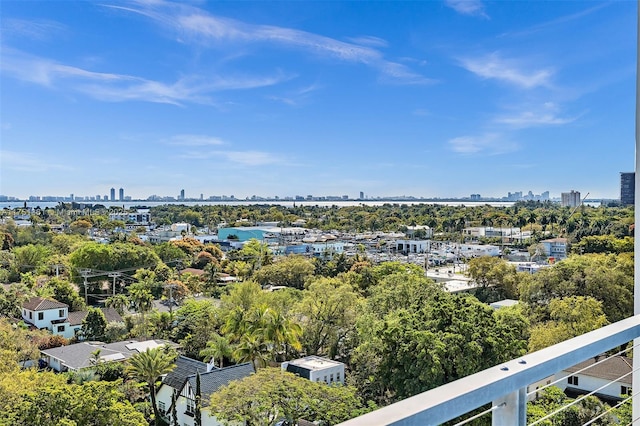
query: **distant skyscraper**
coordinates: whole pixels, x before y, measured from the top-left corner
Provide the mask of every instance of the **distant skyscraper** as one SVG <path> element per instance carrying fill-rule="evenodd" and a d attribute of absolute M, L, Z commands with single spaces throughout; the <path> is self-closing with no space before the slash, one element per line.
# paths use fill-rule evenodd
<path fill-rule="evenodd" d="M 564 207 L 578 207 L 581 203 L 581 196 L 579 191 L 570 190 L 572 192 L 565 193 L 561 193 L 561 205 Z"/>
<path fill-rule="evenodd" d="M 364 192 L 361 191 L 359 194 L 359 199 L 362 199 L 360 200 L 364 199 Z"/>
<path fill-rule="evenodd" d="M 180 194 L 179 199 L 181 200 L 185 200 L 185 191 L 183 188 L 180 192 Z"/>
<path fill-rule="evenodd" d="M 110 199 L 111 201 L 115 201 L 115 188 L 111 188 L 110 191 Z"/>
<path fill-rule="evenodd" d="M 121 188 L 119 190 L 119 201 L 124 201 L 124 190 L 125 189 Z"/>
<path fill-rule="evenodd" d="M 621 179 L 620 188 L 620 200 L 622 205 L 635 205 L 635 172 L 621 172 L 620 175 Z"/>

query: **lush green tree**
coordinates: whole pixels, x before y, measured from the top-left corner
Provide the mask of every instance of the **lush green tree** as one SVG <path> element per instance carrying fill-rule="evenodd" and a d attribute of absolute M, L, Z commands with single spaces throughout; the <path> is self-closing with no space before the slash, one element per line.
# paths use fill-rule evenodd
<path fill-rule="evenodd" d="M 103 311 L 97 308 L 89 307 L 88 312 L 82 323 L 81 331 L 85 338 L 91 340 L 100 340 L 104 337 L 107 325 L 107 321 Z"/>
<path fill-rule="evenodd" d="M 133 268 L 146 268 L 153 267 L 159 263 L 160 259 L 156 253 L 150 248 L 127 242 L 118 242 L 110 244 L 104 244 L 96 242 L 87 242 L 75 249 L 69 256 L 69 260 L 72 267 L 76 269 L 86 268 L 103 271 L 112 271 Z"/>
<path fill-rule="evenodd" d="M 183 261 L 189 259 L 190 255 L 180 248 L 173 244 L 169 242 L 165 242 L 153 246 L 153 249 L 159 257 L 163 262 Z"/>
<path fill-rule="evenodd" d="M 40 354 L 38 345 L 39 343 L 38 334 L 47 332 L 30 332 L 27 328 L 13 327 L 11 323 L 6 319 L 0 317 L 0 352 L 3 356 L 3 359 L 7 359 L 7 367 L 21 363 L 23 366 L 26 361 L 39 358 Z M 0 373 L 3 373 L 3 367 L 0 365 Z"/>
<path fill-rule="evenodd" d="M 126 426 L 144 426 L 148 424 L 143 415 L 136 410 L 120 390 L 121 382 L 92 381 L 79 385 L 67 383 L 66 377 L 49 372 L 40 372 L 34 369 L 19 370 L 15 364 L 11 365 L 3 359 L 2 366 L 11 369 L 10 374 L 0 374 L 0 425 L 22 425 L 45 426 L 51 425 L 78 426 L 110 426 L 116 424 Z"/>
<path fill-rule="evenodd" d="M 301 340 L 306 353 L 334 358 L 340 354 L 344 357 L 344 350 L 345 342 L 350 335 L 354 333 L 358 307 L 361 303 L 361 299 L 351 286 L 335 278 L 322 278 L 312 282 L 304 293 L 304 297 L 296 308 L 300 316 L 303 332 Z"/>
<path fill-rule="evenodd" d="M 92 226 L 92 225 L 91 221 L 84 219 L 80 219 L 73 221 L 69 226 L 69 230 L 74 234 L 86 235 L 88 231 Z"/>
<path fill-rule="evenodd" d="M 619 321 L 633 314 L 633 278 L 634 270 L 633 257 L 628 253 L 621 254 L 591 254 L 579 256 L 573 255 L 551 267 L 540 270 L 520 286 L 521 294 L 520 299 L 526 303 L 531 309 L 535 322 L 549 320 L 549 304 L 552 299 L 576 296 L 585 296 L 592 297 L 602 302 L 602 308 L 609 322 Z"/>
<path fill-rule="evenodd" d="M 515 267 L 504 260 L 496 257 L 483 256 L 469 260 L 467 272 L 474 281 L 482 287 L 476 296 L 483 301 L 495 301 L 507 298 L 514 299 L 518 299 L 518 285 L 520 281 L 518 274 Z M 480 297 L 480 293 L 486 296 L 487 297 Z M 494 293 L 488 294 L 488 289 Z"/>
<path fill-rule="evenodd" d="M 228 253 L 228 257 L 232 260 L 243 260 L 250 268 L 251 274 L 262 267 L 271 264 L 273 261 L 273 255 L 267 244 L 259 241 L 256 239 L 251 239 L 243 245 L 241 249 L 236 252 L 232 252 Z"/>
<path fill-rule="evenodd" d="M 263 266 L 254 274 L 253 279 L 263 286 L 269 285 L 280 286 L 287 286 L 299 289 L 304 288 L 306 280 L 314 274 L 314 267 L 313 263 L 303 256 L 297 255 L 290 255 L 279 260 L 271 264 Z"/>
<path fill-rule="evenodd" d="M 573 296 L 560 299 L 552 299 L 549 305 L 550 316 L 551 320 L 537 324 L 531 328 L 531 336 L 529 342 L 529 350 L 532 352 L 599 328 L 609 323 L 602 309 L 602 302 L 590 297 L 578 296 Z"/>
<path fill-rule="evenodd" d="M 36 271 L 45 266 L 45 264 L 51 254 L 51 251 L 48 246 L 37 244 L 30 244 L 23 246 L 14 248 L 12 252 L 14 257 L 13 262 L 12 269 L 17 272 L 20 273 L 31 271 Z"/>
<path fill-rule="evenodd" d="M 69 306 L 69 311 L 82 311 L 86 309 L 86 306 L 83 298 L 79 294 L 75 286 L 67 280 L 58 278 L 52 278 L 45 284 L 44 288 L 51 291 L 51 296 L 56 300 Z"/>
<path fill-rule="evenodd" d="M 612 413 L 607 413 L 610 407 L 594 396 L 589 396 L 572 405 L 574 399 L 568 397 L 557 387 L 552 386 L 543 390 L 536 400 L 532 401 L 527 404 L 527 423 L 532 423 L 541 419 L 548 418 L 539 424 L 547 426 L 578 426 L 586 424 L 601 425 L 610 425 L 619 423 Z M 550 414 L 558 412 L 553 415 Z"/>
<path fill-rule="evenodd" d="M 357 323 L 359 344 L 351 358 L 352 374 L 362 394 L 381 403 L 385 403 L 408 397 L 516 357 L 525 354 L 528 334 L 528 323 L 524 315 L 516 311 L 505 314 L 500 314 L 471 296 L 449 294 L 425 278 L 397 273 L 382 280 L 380 284 L 372 288 L 372 294 L 366 301 L 363 312 Z"/>
<path fill-rule="evenodd" d="M 154 414 L 155 425 L 159 426 L 161 423 L 156 401 L 156 383 L 159 377 L 172 371 L 175 367 L 174 361 L 175 357 L 173 353 L 167 352 L 163 347 L 152 348 L 134 355 L 127 360 L 126 373 L 132 377 L 148 385 Z"/>
<path fill-rule="evenodd" d="M 31 293 L 28 287 L 20 283 L 15 283 L 10 285 L 6 290 L 4 286 L 0 286 L 0 316 L 16 318 L 21 318 L 21 305 L 28 300 Z"/>
<path fill-rule="evenodd" d="M 246 378 L 232 382 L 211 396 L 211 409 L 217 418 L 228 424 L 243 422 L 257 426 L 272 426 L 282 417 L 294 425 L 299 418 L 331 425 L 350 419 L 371 410 L 375 406 L 366 406 L 358 396 L 354 388 L 347 386 L 330 386 L 301 378 L 277 368 L 265 368 Z"/>

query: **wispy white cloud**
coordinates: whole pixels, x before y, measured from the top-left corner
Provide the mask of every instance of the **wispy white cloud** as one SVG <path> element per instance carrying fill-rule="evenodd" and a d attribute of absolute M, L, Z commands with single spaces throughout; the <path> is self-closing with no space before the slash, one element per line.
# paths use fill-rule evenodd
<path fill-rule="evenodd" d="M 7 48 L 3 50 L 3 60 L 0 64 L 1 71 L 17 79 L 53 88 L 77 91 L 100 100 L 111 101 L 141 101 L 181 105 L 187 102 L 209 104 L 213 103 L 210 94 L 221 91 L 247 89 L 274 85 L 291 78 L 281 73 L 271 76 L 235 76 L 231 77 L 219 76 L 186 76 L 169 83 L 151 80 L 129 75 L 90 71 L 82 68 L 66 65 L 43 58 L 28 55 L 18 51 Z"/>
<path fill-rule="evenodd" d="M 449 7 L 453 9 L 457 12 L 461 14 L 474 16 L 478 16 L 488 18 L 488 16 L 485 11 L 484 3 L 480 0 L 445 0 L 445 4 Z"/>
<path fill-rule="evenodd" d="M 290 92 L 280 96 L 274 95 L 269 96 L 268 99 L 278 102 L 286 104 L 292 106 L 297 106 L 302 104 L 306 102 L 309 98 L 312 93 L 320 89 L 321 85 L 313 84 L 301 88 L 297 90 Z"/>
<path fill-rule="evenodd" d="M 364 64 L 378 70 L 387 77 L 412 84 L 432 82 L 431 80 L 411 70 L 405 65 L 385 59 L 383 54 L 374 47 L 381 47 L 387 42 L 381 39 L 368 36 L 357 38 L 355 42 L 345 42 L 321 35 L 295 29 L 268 25 L 254 25 L 237 20 L 213 15 L 201 9 L 188 5 L 159 1 L 132 5 L 131 7 L 111 6 L 119 9 L 141 14 L 171 29 L 177 34 L 178 40 L 185 42 L 193 41 L 207 46 L 213 43 L 236 44 L 266 43 L 270 45 L 305 51 L 316 55 L 334 58 L 341 61 Z"/>
<path fill-rule="evenodd" d="M 518 149 L 518 145 L 501 134 L 497 133 L 488 133 L 478 136 L 462 136 L 454 138 L 448 141 L 450 148 L 455 152 L 462 154 L 477 154 L 494 155 L 512 152 Z"/>
<path fill-rule="evenodd" d="M 524 111 L 516 115 L 510 116 L 503 116 L 496 118 L 495 122 L 509 125 L 520 128 L 553 125 L 561 125 L 570 123 L 576 120 L 576 117 L 559 117 L 551 113 L 541 113 L 530 111 Z"/>
<path fill-rule="evenodd" d="M 373 36 L 361 36 L 359 37 L 351 37 L 346 39 L 355 44 L 374 47 L 388 47 L 388 42 L 381 38 Z"/>
<path fill-rule="evenodd" d="M 203 135 L 186 134 L 171 136 L 169 143 L 172 145 L 185 146 L 202 146 L 223 145 L 226 143 L 220 138 Z"/>
<path fill-rule="evenodd" d="M 500 35 L 510 37 L 528 35 L 535 33 L 546 28 L 558 25 L 565 25 L 570 22 L 588 16 L 601 9 L 615 4 L 615 2 L 603 2 L 579 12 L 557 18 L 552 20 L 537 24 L 531 27 L 514 32 L 510 32 Z"/>
<path fill-rule="evenodd" d="M 66 27 L 61 23 L 49 20 L 27 20 L 15 18 L 8 18 L 0 20 L 0 27 L 2 30 L 2 35 L 4 40 L 15 38 L 26 38 L 41 41 L 48 40 L 53 36 L 66 32 Z"/>
<path fill-rule="evenodd" d="M 547 102 L 540 106 L 529 106 L 522 108 L 516 113 L 502 115 L 495 118 L 494 122 L 500 124 L 505 124 L 514 128 L 522 128 L 546 126 L 557 126 L 572 123 L 580 117 L 564 117 L 560 115 L 560 110 L 559 106 L 552 102 Z"/>
<path fill-rule="evenodd" d="M 550 86 L 550 80 L 554 73 L 551 69 L 538 69 L 526 70 L 526 66 L 522 61 L 502 58 L 497 52 L 491 54 L 473 58 L 465 58 L 460 60 L 461 65 L 469 71 L 485 79 L 494 79 L 508 83 L 522 88 L 529 89 L 541 86 Z"/>
<path fill-rule="evenodd" d="M 7 151 L 3 149 L 0 153 L 0 162 L 2 165 L 2 169 L 31 172 L 35 173 L 42 172 L 50 172 L 56 170 L 64 171 L 73 169 L 66 164 L 58 164 L 49 157 L 44 157 L 40 154 L 25 152 Z"/>
<path fill-rule="evenodd" d="M 276 164 L 284 162 L 284 159 L 268 152 L 252 150 L 241 151 L 237 150 L 215 150 L 211 151 L 206 151 L 198 152 L 194 151 L 182 154 L 180 157 L 186 159 L 194 159 L 205 160 L 215 158 L 224 161 L 244 166 L 259 166 Z"/>

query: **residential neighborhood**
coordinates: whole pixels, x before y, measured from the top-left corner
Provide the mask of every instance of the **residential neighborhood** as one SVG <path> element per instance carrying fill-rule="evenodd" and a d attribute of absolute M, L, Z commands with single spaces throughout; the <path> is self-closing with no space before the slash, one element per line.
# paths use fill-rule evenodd
<path fill-rule="evenodd" d="M 611 225 L 603 231 L 594 225 L 586 235 L 581 227 L 527 221 L 520 226 L 493 227 L 486 218 L 514 213 L 499 206 L 469 209 L 419 206 L 338 209 L 310 208 L 291 210 L 263 206 L 195 209 L 186 206 L 104 214 L 103 210 L 21 209 L 18 217 L 29 224 L 16 227 L 13 210 L 2 210 L 3 266 L 1 270 L 0 327 L 11 372 L 25 389 L 35 385 L 33 373 L 72 396 L 92 386 L 118 394 L 116 400 L 102 399 L 103 404 L 117 404 L 140 424 L 193 426 L 250 424 L 261 418 L 265 424 L 335 424 L 526 354 L 550 346 L 628 316 L 632 308 L 627 295 L 632 282 L 631 235 L 626 208 L 610 207 Z M 622 402 L 632 383 L 617 375 L 631 364 L 602 355 L 608 362 L 580 364 L 530 384 L 529 404 L 542 404 L 557 391 L 569 400 L 593 392 L 601 405 Z M 570 215 L 568 208 L 541 203 L 518 206 L 523 218 Z M 4 406 L 11 422 L 33 415 L 35 408 L 22 408 Z M 595 208 L 585 210 L 584 220 L 601 212 Z M 216 214 L 220 223 L 205 221 L 204 216 Z M 362 222 L 376 224 L 375 229 L 362 229 Z M 427 210 L 433 219 L 418 222 Z M 406 215 L 406 223 L 390 219 Z M 75 413 L 57 413 L 62 420 Z M 584 288 L 580 282 L 601 283 Z M 30 397 L 19 392 L 23 404 Z M 604 389 L 602 380 L 614 381 Z"/>

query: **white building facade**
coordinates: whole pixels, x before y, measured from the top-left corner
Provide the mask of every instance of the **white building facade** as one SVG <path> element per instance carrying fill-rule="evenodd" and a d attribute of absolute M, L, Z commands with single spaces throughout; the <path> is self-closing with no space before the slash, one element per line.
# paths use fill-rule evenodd
<path fill-rule="evenodd" d="M 314 382 L 323 382 L 327 384 L 337 383 L 344 384 L 345 364 L 340 362 L 317 356 L 309 356 L 302 358 L 282 363 L 281 368 L 286 371 L 290 372 Z"/>

